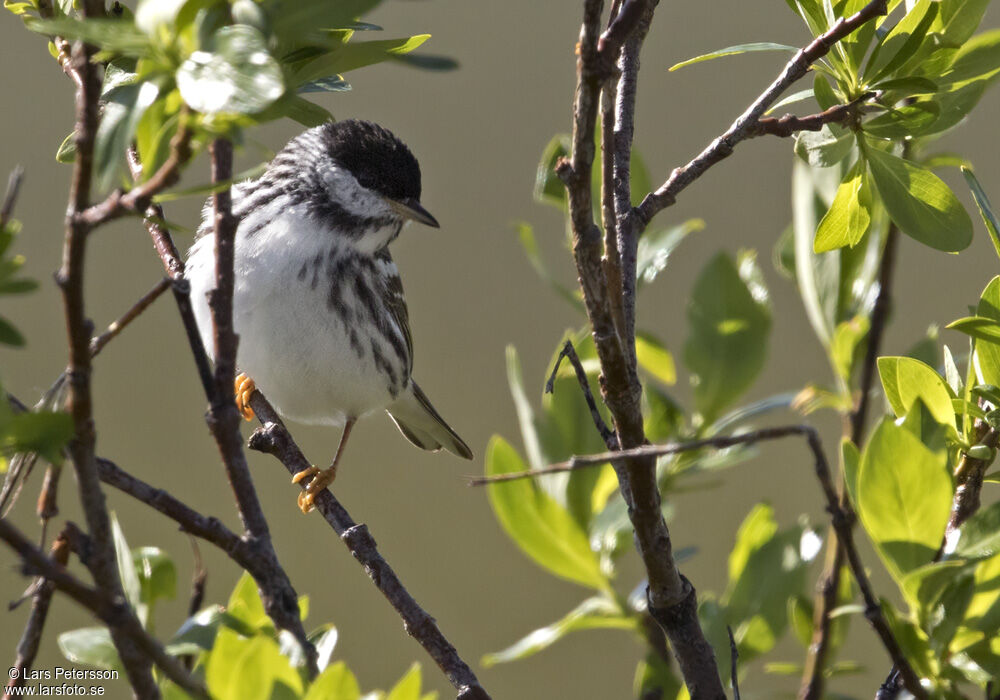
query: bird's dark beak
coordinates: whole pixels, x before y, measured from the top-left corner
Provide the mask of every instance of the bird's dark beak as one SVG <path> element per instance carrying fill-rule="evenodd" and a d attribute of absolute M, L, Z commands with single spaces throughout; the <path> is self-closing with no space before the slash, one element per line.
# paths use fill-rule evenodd
<path fill-rule="evenodd" d="M 440 228 L 438 221 L 414 198 L 406 198 L 399 200 L 387 200 L 391 208 L 406 219 L 411 219 L 420 223 L 436 228 Z"/>

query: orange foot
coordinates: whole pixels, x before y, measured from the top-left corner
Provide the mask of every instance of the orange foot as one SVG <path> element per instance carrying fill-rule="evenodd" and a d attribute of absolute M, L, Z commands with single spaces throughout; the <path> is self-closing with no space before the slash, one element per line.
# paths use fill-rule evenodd
<path fill-rule="evenodd" d="M 298 496 L 298 504 L 302 513 L 308 513 L 316 507 L 314 502 L 317 495 L 328 488 L 336 476 L 336 466 L 321 470 L 315 466 L 311 467 L 295 474 L 291 482 L 297 484 L 306 479 L 311 479 Z"/>
<path fill-rule="evenodd" d="M 244 373 L 240 373 L 236 378 L 234 383 L 235 395 L 235 401 L 238 409 L 246 421 L 252 420 L 255 416 L 253 409 L 249 405 L 250 398 L 252 394 L 256 389 L 255 382 Z"/>

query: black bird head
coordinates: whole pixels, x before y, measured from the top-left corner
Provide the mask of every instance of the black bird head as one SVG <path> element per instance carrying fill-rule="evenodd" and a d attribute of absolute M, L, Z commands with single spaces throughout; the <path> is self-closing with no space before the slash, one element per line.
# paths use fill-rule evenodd
<path fill-rule="evenodd" d="M 326 215 L 341 227 L 357 228 L 360 224 L 350 225 L 350 221 L 360 222 L 369 221 L 376 225 L 392 221 L 414 220 L 435 227 L 440 226 L 435 218 L 420 205 L 421 179 L 419 164 L 407 146 L 387 129 L 370 122 L 355 119 L 327 123 L 309 130 L 292 140 L 273 161 L 269 170 L 277 178 L 284 172 L 294 171 L 299 187 L 305 187 L 320 216 Z"/>

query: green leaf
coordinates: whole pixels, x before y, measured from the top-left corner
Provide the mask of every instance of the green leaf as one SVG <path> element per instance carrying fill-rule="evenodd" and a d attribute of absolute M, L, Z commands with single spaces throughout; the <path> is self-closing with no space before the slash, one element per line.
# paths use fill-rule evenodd
<path fill-rule="evenodd" d="M 575 292 L 564 285 L 555 278 L 549 270 L 541 254 L 532 226 L 525 222 L 517 222 L 516 226 L 522 248 L 536 273 L 562 298 L 581 313 L 585 313 L 582 301 Z"/>
<path fill-rule="evenodd" d="M 55 156 L 57 162 L 65 164 L 72 163 L 75 159 L 76 152 L 75 135 L 75 131 L 68 134 L 60 145 Z"/>
<path fill-rule="evenodd" d="M 107 191 L 122 181 L 127 173 L 126 151 L 133 139 L 140 121 L 144 113 L 155 101 L 159 93 L 159 87 L 154 82 L 144 82 L 140 84 L 124 85 L 105 98 L 103 114 L 97 132 L 94 157 L 97 180 L 96 185 L 99 191 Z"/>
<path fill-rule="evenodd" d="M 298 87 L 297 92 L 302 93 L 325 92 L 346 92 L 352 89 L 351 85 L 338 74 L 316 79 L 308 82 Z"/>
<path fill-rule="evenodd" d="M 961 318 L 948 324 L 946 328 L 958 331 L 970 336 L 970 337 L 1000 344 L 1000 323 L 995 319 L 977 316 L 970 316 Z"/>
<path fill-rule="evenodd" d="M 608 590 L 609 583 L 602 572 L 597 558 L 591 550 L 586 532 L 581 528 L 569 513 L 528 479 L 489 484 L 488 489 L 489 500 L 497 517 L 504 529 L 520 548 L 540 565 L 556 575 L 586 586 L 600 590 Z M 499 436 L 494 436 L 488 445 L 486 461 L 486 475 L 495 475 L 523 471 L 526 467 L 516 451 Z"/>
<path fill-rule="evenodd" d="M 543 452 L 537 431 L 534 411 L 524 389 L 522 372 L 520 360 L 516 348 L 512 345 L 508 345 L 506 351 L 506 365 L 508 385 L 513 401 L 524 446 L 530 467 L 536 469 L 546 466 L 547 460 Z"/>
<path fill-rule="evenodd" d="M 257 585 L 252 577 L 248 572 L 244 571 L 231 594 L 226 607 L 227 612 L 247 625 L 251 628 L 266 628 L 272 626 L 270 619 L 267 615 L 260 597 Z"/>
<path fill-rule="evenodd" d="M 858 498 L 858 483 L 859 479 L 861 455 L 857 447 L 847 436 L 841 439 L 841 457 L 844 469 L 844 473 L 845 483 L 850 500 L 857 510 Z"/>
<path fill-rule="evenodd" d="M 995 331 L 995 325 L 977 322 L 974 329 L 968 326 L 961 329 L 975 338 L 974 349 L 976 362 L 972 363 L 976 370 L 981 376 L 981 382 L 1000 386 L 1000 339 L 991 336 Z M 987 285 L 982 294 L 976 308 L 976 318 L 981 319 L 988 319 L 995 323 L 1000 323 L 1000 276 L 993 278 Z"/>
<path fill-rule="evenodd" d="M 891 155 L 871 145 L 863 149 L 868 158 L 872 177 L 889 214 L 902 231 L 918 241 L 938 250 L 953 252 L 966 248 L 971 242 L 973 233 L 971 219 L 948 186 L 929 170 L 910 161 Z"/>
<path fill-rule="evenodd" d="M 132 554 L 115 513 L 111 513 L 111 523 L 117 561 L 122 587 L 129 605 L 136 610 L 141 602 L 141 587 L 132 558 Z"/>
<path fill-rule="evenodd" d="M 992 557 L 1000 553 L 1000 501 L 978 511 L 962 525 L 960 537 L 954 552 L 955 556 L 971 559 L 979 559 Z"/>
<path fill-rule="evenodd" d="M 867 336 L 869 329 L 869 321 L 867 316 L 859 315 L 838 325 L 835 331 L 830 350 L 830 358 L 836 372 L 844 381 L 849 381 L 851 376 L 857 351 L 863 341 Z"/>
<path fill-rule="evenodd" d="M 938 14 L 939 3 L 928 0 L 919 0 L 903 19 L 896 24 L 872 54 L 864 71 L 864 76 L 869 83 L 876 83 L 882 78 L 892 74 L 914 56 L 923 43 L 928 31 Z"/>
<path fill-rule="evenodd" d="M 422 680 L 420 663 L 414 662 L 404 675 L 389 692 L 384 700 L 420 700 L 421 696 Z"/>
<path fill-rule="evenodd" d="M 825 75 L 817 73 L 814 79 L 813 93 L 817 102 L 821 109 L 826 110 L 844 102 L 834 89 Z"/>
<path fill-rule="evenodd" d="M 288 95 L 274 106 L 279 108 L 281 113 L 306 127 L 314 127 L 333 120 L 331 113 L 324 108 L 296 95 Z"/>
<path fill-rule="evenodd" d="M 902 139 L 920 131 L 937 121 L 940 115 L 940 107 L 937 102 L 924 100 L 898 107 L 891 107 L 881 114 L 864 122 L 862 126 L 863 131 L 870 136 L 883 139 Z"/>
<path fill-rule="evenodd" d="M 322 31 L 328 29 L 355 27 L 356 19 L 378 5 L 381 0 L 339 0 L 335 2 L 286 2 L 282 0 L 267 0 L 264 4 L 274 35 L 293 42 L 304 44 L 312 40 L 322 37 Z"/>
<path fill-rule="evenodd" d="M 8 321 L 0 317 L 0 344 L 4 344 L 16 347 L 23 347 L 26 343 L 24 336 Z"/>
<path fill-rule="evenodd" d="M 907 430 L 886 417 L 876 428 L 863 452 L 858 477 L 858 512 L 865 529 L 892 575 L 898 582 L 908 572 L 931 561 L 941 541 L 951 508 L 952 488 L 951 478 L 946 469 L 946 454 L 932 452 Z"/>
<path fill-rule="evenodd" d="M 429 33 L 415 36 L 397 39 L 348 43 L 309 61 L 295 69 L 291 77 L 291 85 L 300 86 L 322 78 L 338 75 L 370 65 L 385 61 L 394 56 L 406 54 L 420 46 L 430 38 Z"/>
<path fill-rule="evenodd" d="M 26 18 L 25 23 L 28 30 L 48 36 L 60 36 L 67 39 L 81 39 L 106 51 L 129 56 L 144 56 L 152 50 L 149 38 L 132 24 L 132 20 L 99 18 L 89 19 L 77 19 L 69 17 L 51 19 Z"/>
<path fill-rule="evenodd" d="M 340 661 L 326 668 L 309 687 L 303 700 L 360 700 L 361 696 L 360 687 L 354 675 L 348 668 L 344 662 Z"/>
<path fill-rule="evenodd" d="M 213 605 L 202 610 L 185 620 L 166 647 L 168 653 L 173 655 L 194 654 L 212 650 L 219 628 L 225 627 L 235 631 L 242 636 L 253 636 L 257 631 L 240 619 L 225 611 L 221 606 Z"/>
<path fill-rule="evenodd" d="M 813 603 L 802 595 L 789 597 L 789 619 L 796 638 L 803 647 L 808 649 L 812 643 L 813 629 Z"/>
<path fill-rule="evenodd" d="M 872 197 L 864 160 L 860 158 L 853 168 L 848 172 L 838 190 L 833 202 L 818 226 L 814 243 L 814 252 L 819 253 L 846 246 L 854 246 L 861 241 L 871 224 Z"/>
<path fill-rule="evenodd" d="M 769 651 L 788 625 L 788 599 L 804 593 L 807 567 L 800 555 L 803 527 L 797 527 L 778 532 L 772 506 L 758 503 L 751 511 L 739 529 L 736 543 L 729 559 L 729 584 L 722 602 L 726 607 L 726 621 L 736 627 L 735 633 L 742 657 L 746 660 Z"/>
<path fill-rule="evenodd" d="M 1000 219 L 993 209 L 985 192 L 970 168 L 963 166 L 961 170 L 972 193 L 982 218 L 998 255 L 1000 257 Z"/>
<path fill-rule="evenodd" d="M 827 124 L 819 131 L 802 131 L 795 135 L 795 153 L 813 167 L 830 167 L 837 164 L 853 152 L 856 140 L 853 132 L 836 125 Z"/>
<path fill-rule="evenodd" d="M 559 160 L 569 156 L 571 146 L 570 137 L 565 134 L 558 134 L 551 139 L 544 149 L 536 171 L 534 190 L 534 197 L 536 201 L 553 206 L 565 212 L 568 206 L 565 187 L 555 172 Z"/>
<path fill-rule="evenodd" d="M 689 302 L 687 313 L 691 329 L 684 351 L 685 363 L 696 377 L 695 398 L 699 410 L 709 422 L 747 390 L 763 366 L 766 355 L 766 347 L 771 318 L 766 290 L 753 281 L 757 273 L 752 261 L 746 258 L 738 268 L 727 255 L 720 253 L 708 263 L 697 280 Z"/>
<path fill-rule="evenodd" d="M 685 238 L 690 234 L 704 229 L 705 225 L 704 221 L 700 219 L 690 219 L 679 225 L 643 234 L 638 243 L 636 271 L 637 283 L 640 287 L 653 281 L 666 266 L 670 255 Z"/>
<path fill-rule="evenodd" d="M 11 417 L 0 429 L 0 452 L 8 456 L 21 452 L 32 452 L 37 453 L 50 463 L 61 464 L 63 459 L 63 449 L 74 434 L 74 424 L 71 416 L 67 413 L 42 411 L 17 414 Z"/>
<path fill-rule="evenodd" d="M 422 70 L 438 72 L 457 70 L 460 66 L 459 61 L 453 57 L 421 52 L 409 54 L 391 56 L 394 62 Z"/>
<path fill-rule="evenodd" d="M 145 546 L 134 549 L 132 553 L 133 564 L 136 571 L 140 585 L 140 600 L 145 604 L 151 606 L 160 599 L 171 600 L 176 596 L 176 587 L 177 573 L 174 563 L 167 553 L 157 547 Z"/>
<path fill-rule="evenodd" d="M 72 662 L 102 669 L 124 671 L 107 627 L 88 627 L 65 632 L 58 636 L 57 641 L 60 650 L 64 657 Z"/>
<path fill-rule="evenodd" d="M 659 381 L 670 386 L 676 382 L 676 370 L 673 357 L 660 342 L 650 334 L 640 332 L 635 335 L 636 355 L 639 366 Z"/>
<path fill-rule="evenodd" d="M 232 630 L 222 627 L 217 634 L 215 645 L 207 660 L 205 677 L 210 693 L 220 700 L 267 700 L 273 698 L 294 698 L 301 697 L 303 690 L 301 678 L 281 653 L 277 642 L 265 635 L 259 635 L 246 639 L 241 638 Z"/>
<path fill-rule="evenodd" d="M 163 28 L 172 28 L 182 7 L 186 4 L 186 0 L 139 0 L 136 6 L 134 21 L 136 26 L 150 36 L 154 36 Z"/>
<path fill-rule="evenodd" d="M 485 655 L 482 660 L 482 664 L 487 667 L 526 658 L 546 649 L 571 632 L 593 629 L 618 629 L 639 631 L 639 624 L 635 618 L 627 614 L 613 601 L 603 596 L 595 596 L 585 600 L 561 619 L 550 625 L 536 630 L 506 649 Z"/>
<path fill-rule="evenodd" d="M 780 51 L 794 54 L 798 52 L 800 48 L 792 46 L 770 42 L 753 42 L 744 44 L 731 46 L 721 49 L 686 60 L 671 66 L 669 70 L 674 71 L 683 67 L 709 60 L 721 57 L 741 54 L 750 52 L 771 51 Z"/>
<path fill-rule="evenodd" d="M 954 412 L 952 404 L 952 396 L 946 382 L 933 368 L 918 360 L 906 357 L 879 357 L 878 367 L 886 397 L 898 417 L 903 417 L 918 398 L 924 402 L 936 421 L 946 426 L 954 426 Z"/>
<path fill-rule="evenodd" d="M 728 559 L 728 580 L 730 585 L 734 585 L 744 573 L 752 553 L 759 549 L 777 533 L 778 525 L 774 518 L 774 510 L 770 505 L 761 503 L 753 507 L 741 524 L 736 536 L 736 541 Z"/>
<path fill-rule="evenodd" d="M 285 89 L 281 66 L 268 52 L 266 39 L 258 30 L 247 25 L 235 25 L 221 28 L 214 34 L 210 52 L 200 51 L 193 53 L 179 68 L 176 75 L 177 85 L 184 100 L 192 109 L 209 114 L 224 113 L 252 114 L 265 109 L 281 97 Z"/>
<path fill-rule="evenodd" d="M 942 37 L 947 45 L 958 47 L 965 43 L 972 35 L 979 26 L 990 0 L 941 0 L 939 4 L 940 10 L 929 31 Z"/>

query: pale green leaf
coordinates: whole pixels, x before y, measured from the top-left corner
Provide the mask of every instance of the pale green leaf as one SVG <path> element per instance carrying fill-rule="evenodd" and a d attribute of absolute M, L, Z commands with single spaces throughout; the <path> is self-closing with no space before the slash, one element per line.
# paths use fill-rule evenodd
<path fill-rule="evenodd" d="M 886 397 L 897 416 L 902 417 L 908 412 L 916 399 L 922 400 L 936 420 L 943 425 L 954 425 L 954 411 L 952 405 L 952 396 L 946 382 L 932 367 L 918 360 L 907 357 L 879 357 L 878 367 Z"/>
<path fill-rule="evenodd" d="M 750 52 L 771 51 L 779 51 L 793 54 L 798 52 L 800 48 L 792 46 L 770 42 L 754 42 L 727 47 L 686 60 L 671 66 L 669 70 L 674 71 L 683 67 L 709 60 L 726 56 L 736 55 Z"/>
<path fill-rule="evenodd" d="M 529 479 L 489 484 L 488 489 L 489 500 L 497 517 L 504 529 L 520 548 L 540 565 L 558 576 L 595 589 L 606 590 L 609 584 L 601 569 L 597 558 L 591 550 L 587 535 L 570 514 Z M 527 468 L 516 451 L 499 436 L 494 436 L 487 449 L 486 475 L 497 475 L 522 471 Z"/>
<path fill-rule="evenodd" d="M 943 181 L 930 171 L 908 160 L 896 157 L 873 146 L 863 149 L 869 160 L 870 170 L 876 187 L 889 214 L 902 231 L 918 241 L 938 250 L 952 252 L 964 249 L 971 243 L 973 233 L 971 219 L 954 194 Z"/>
<path fill-rule="evenodd" d="M 865 166 L 864 160 L 860 158 L 843 180 L 829 209 L 819 224 L 814 243 L 814 252 L 819 253 L 846 246 L 855 246 L 864 236 L 871 224 L 872 197 Z"/>
<path fill-rule="evenodd" d="M 864 527 L 890 572 L 899 582 L 906 573 L 931 561 L 941 541 L 951 508 L 952 490 L 951 478 L 946 468 L 946 454 L 931 452 L 909 431 L 886 418 L 877 426 L 863 452 L 859 469 L 857 490 L 858 512 Z"/>

